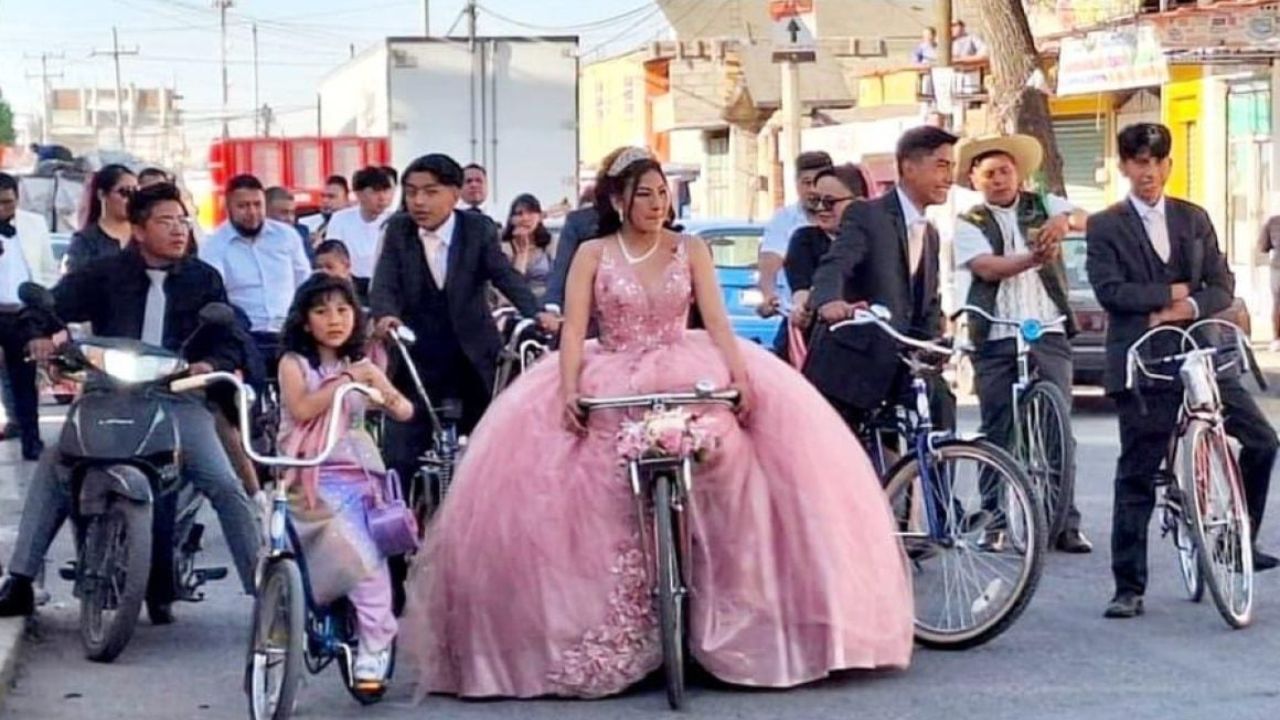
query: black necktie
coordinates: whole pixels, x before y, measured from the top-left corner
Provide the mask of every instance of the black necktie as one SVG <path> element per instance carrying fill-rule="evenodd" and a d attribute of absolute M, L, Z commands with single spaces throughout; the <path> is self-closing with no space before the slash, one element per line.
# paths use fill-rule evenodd
<path fill-rule="evenodd" d="M 13 238 L 16 234 L 17 231 L 10 218 L 4 220 L 0 220 L 0 236 L 7 238 Z"/>

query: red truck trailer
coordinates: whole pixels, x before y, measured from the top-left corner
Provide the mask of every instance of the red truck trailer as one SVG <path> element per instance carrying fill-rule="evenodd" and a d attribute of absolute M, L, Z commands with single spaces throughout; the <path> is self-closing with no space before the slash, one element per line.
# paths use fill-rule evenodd
<path fill-rule="evenodd" d="M 245 173 L 254 174 L 267 187 L 281 185 L 294 193 L 300 215 L 315 211 L 320 204 L 326 178 L 336 173 L 350 179 L 354 172 L 368 165 L 387 165 L 389 158 L 387 138 L 340 136 L 335 137 L 263 138 L 232 138 L 214 141 L 209 148 L 208 162 L 212 184 L 213 224 L 221 223 L 226 218 L 224 188 L 232 177 Z"/>

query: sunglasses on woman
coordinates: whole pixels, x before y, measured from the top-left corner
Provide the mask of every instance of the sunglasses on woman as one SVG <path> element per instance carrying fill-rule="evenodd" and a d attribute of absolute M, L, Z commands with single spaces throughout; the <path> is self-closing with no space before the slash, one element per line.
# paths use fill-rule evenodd
<path fill-rule="evenodd" d="M 114 189 L 111 192 L 126 200 L 132 198 L 137 191 L 137 187 L 127 186 L 122 186 Z"/>
<path fill-rule="evenodd" d="M 807 202 L 808 209 L 815 211 L 832 211 L 838 204 L 855 199 L 852 195 L 848 196 L 838 197 L 827 195 L 825 196 L 814 196 L 809 198 Z"/>

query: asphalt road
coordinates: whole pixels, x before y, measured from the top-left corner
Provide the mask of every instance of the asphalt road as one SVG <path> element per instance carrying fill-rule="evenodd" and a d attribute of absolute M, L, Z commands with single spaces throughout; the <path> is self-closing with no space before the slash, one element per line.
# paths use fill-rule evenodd
<path fill-rule="evenodd" d="M 1075 720 L 1201 718 L 1240 720 L 1275 718 L 1280 705 L 1280 572 L 1259 576 L 1255 625 L 1243 631 L 1230 631 L 1210 605 L 1194 605 L 1183 599 L 1171 544 L 1154 542 L 1146 617 L 1129 621 L 1105 620 L 1100 616 L 1111 590 L 1106 547 L 1110 512 L 1110 484 L 1118 442 L 1115 419 L 1095 400 L 1076 414 L 1080 453 L 1079 501 L 1088 533 L 1100 547 L 1092 556 L 1052 556 L 1037 597 L 1015 627 L 989 645 L 963 653 L 917 652 L 910 669 L 900 673 L 854 673 L 786 692 L 761 692 L 703 685 L 692 687 L 686 717 L 725 718 L 937 719 L 1068 718 Z M 0 717 L 14 720 L 244 718 L 247 713 L 241 682 L 250 602 L 225 581 L 212 587 L 205 604 L 180 606 L 178 624 L 160 629 L 143 624 L 125 653 L 112 665 L 91 664 L 82 658 L 68 584 L 53 580 L 53 602 L 40 613 L 17 680 Z M 664 693 L 655 682 L 625 695 L 601 701 L 464 702 L 436 696 L 414 706 L 402 684 L 379 706 L 361 709 L 344 693 L 335 669 L 307 681 L 296 718 L 492 718 L 551 719 L 652 717 L 666 712 Z M 1265 547 L 1280 550 L 1280 526 L 1274 518 L 1262 533 Z M 1 491 L 0 523 L 15 520 L 11 493 Z M 58 563 L 72 556 L 65 532 L 52 556 Z M 217 537 L 211 540 L 210 561 L 226 562 L 226 553 Z M 1265 408 L 1271 418 L 1280 418 L 1280 402 L 1268 400 Z M 971 410 L 961 415 L 972 428 Z"/>

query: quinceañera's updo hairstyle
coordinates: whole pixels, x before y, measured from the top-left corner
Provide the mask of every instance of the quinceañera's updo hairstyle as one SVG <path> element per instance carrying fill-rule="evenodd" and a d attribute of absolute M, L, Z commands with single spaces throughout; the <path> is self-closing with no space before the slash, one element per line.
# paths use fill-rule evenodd
<path fill-rule="evenodd" d="M 629 216 L 635 201 L 636 187 L 640 178 L 650 171 L 657 171 L 667 181 L 660 162 L 646 147 L 623 147 L 612 152 L 602 160 L 595 187 L 595 207 L 599 217 L 598 236 L 603 237 L 617 233 L 624 224 L 625 216 Z M 614 205 L 614 199 L 620 199 L 625 214 L 620 215 Z"/>

